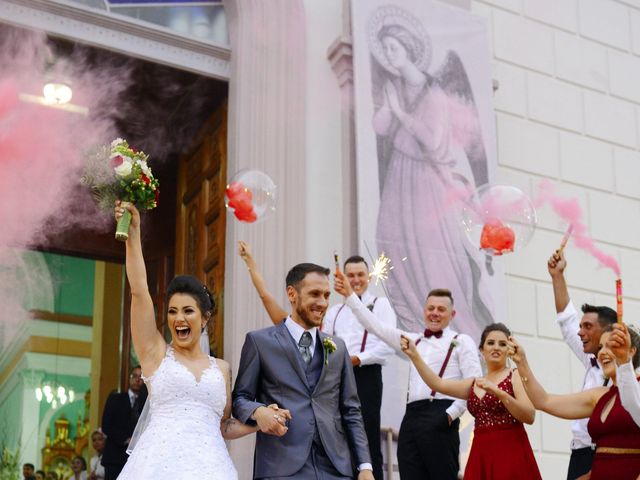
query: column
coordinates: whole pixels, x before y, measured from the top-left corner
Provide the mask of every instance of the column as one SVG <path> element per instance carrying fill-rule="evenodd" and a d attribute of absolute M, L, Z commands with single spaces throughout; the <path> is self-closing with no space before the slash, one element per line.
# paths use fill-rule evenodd
<path fill-rule="evenodd" d="M 94 299 L 92 331 L 91 371 L 90 426 L 92 431 L 101 425 L 102 410 L 108 396 L 111 391 L 118 388 L 120 376 L 120 344 L 122 324 L 123 276 L 123 265 L 96 261 L 95 266 Z"/>
<path fill-rule="evenodd" d="M 38 446 L 40 414 L 40 404 L 35 395 L 36 388 L 40 387 L 44 378 L 44 372 L 33 370 L 22 370 L 20 376 L 22 381 L 23 391 L 20 420 L 21 424 L 20 443 L 21 448 L 20 452 L 21 458 L 21 463 L 28 462 L 39 466 L 41 455 Z"/>
<path fill-rule="evenodd" d="M 225 0 L 224 5 L 229 29 L 232 54 L 229 90 L 228 147 L 228 177 L 243 168 L 256 168 L 268 174 L 278 187 L 277 209 L 269 219 L 255 224 L 242 224 L 229 216 L 226 235 L 225 310 L 225 358 L 232 363 L 233 372 L 237 371 L 241 348 L 246 332 L 270 325 L 267 315 L 254 291 L 244 264 L 237 254 L 237 243 L 241 238 L 250 244 L 267 283 L 282 305 L 286 306 L 284 282 L 287 270 L 296 263 L 304 261 L 305 231 L 305 96 L 306 71 L 305 54 L 305 18 L 302 0 Z M 253 437 L 231 442 L 230 449 L 241 478 L 250 478 L 252 470 Z"/>

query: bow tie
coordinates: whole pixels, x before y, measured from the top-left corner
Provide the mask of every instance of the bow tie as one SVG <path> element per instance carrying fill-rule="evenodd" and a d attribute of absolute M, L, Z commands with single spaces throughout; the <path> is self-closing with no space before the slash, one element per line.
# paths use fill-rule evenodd
<path fill-rule="evenodd" d="M 435 336 L 437 338 L 441 338 L 443 334 L 443 331 L 434 332 L 427 328 L 424 332 L 424 337 L 426 338 L 430 338 L 433 336 Z"/>
<path fill-rule="evenodd" d="M 600 368 L 595 357 L 591 357 L 590 360 L 592 367 Z"/>

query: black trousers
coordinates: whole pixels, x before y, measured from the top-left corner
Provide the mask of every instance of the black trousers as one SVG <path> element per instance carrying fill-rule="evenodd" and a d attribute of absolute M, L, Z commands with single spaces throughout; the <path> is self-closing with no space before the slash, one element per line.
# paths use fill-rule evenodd
<path fill-rule="evenodd" d="M 103 464 L 103 465 L 105 469 L 105 480 L 116 480 L 119 475 L 123 469 L 124 468 L 124 464 L 120 465 L 121 464 Z"/>
<path fill-rule="evenodd" d="M 369 445 L 369 449 L 372 461 L 373 473 L 375 480 L 383 480 L 383 458 L 381 450 L 380 431 L 381 424 L 380 413 L 382 400 L 383 386 L 382 380 L 381 365 L 374 364 L 369 365 L 354 367 L 354 374 L 357 388 L 357 392 L 361 403 L 361 408 L 364 426 Z"/>
<path fill-rule="evenodd" d="M 573 480 L 585 474 L 591 470 L 595 450 L 590 447 L 586 447 L 584 448 L 576 449 L 571 451 L 570 461 L 567 476 L 567 480 Z"/>
<path fill-rule="evenodd" d="M 407 409 L 400 428 L 398 446 L 398 457 L 400 477 L 403 480 L 457 480 L 459 468 L 459 419 L 454 420 L 449 426 L 446 409 L 452 404 L 453 400 L 421 400 L 407 404 Z"/>

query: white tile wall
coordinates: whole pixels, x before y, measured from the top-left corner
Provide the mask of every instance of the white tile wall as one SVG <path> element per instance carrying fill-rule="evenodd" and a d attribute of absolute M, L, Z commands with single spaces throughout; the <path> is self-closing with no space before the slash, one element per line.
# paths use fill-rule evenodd
<path fill-rule="evenodd" d="M 616 189 L 617 193 L 640 199 L 640 153 L 636 150 L 632 150 L 614 147 L 614 157 L 615 179 Z"/>
<path fill-rule="evenodd" d="M 633 105 L 629 102 L 621 100 L 602 94 L 589 91 L 584 91 L 585 130 L 587 134 L 609 141 L 617 143 L 625 146 L 636 147 L 637 141 L 636 137 L 637 131 L 635 121 L 635 113 Z"/>
<path fill-rule="evenodd" d="M 553 73 L 553 32 L 552 28 L 539 23 L 525 19 L 521 16 L 496 9 L 493 13 L 493 23 L 494 53 L 497 58 L 515 63 L 539 71 L 549 73 Z"/>
<path fill-rule="evenodd" d="M 640 57 L 628 53 L 609 50 L 609 63 L 611 83 L 611 93 L 618 96 L 640 103 Z"/>
<path fill-rule="evenodd" d="M 580 0 L 579 5 L 579 29 L 581 34 L 585 36 L 624 50 L 629 48 L 631 43 L 629 23 L 629 8 L 621 4 L 611 0 Z"/>
<path fill-rule="evenodd" d="M 529 116 L 533 119 L 538 121 L 582 133 L 583 125 L 582 92 L 571 85 L 548 76 L 530 72 L 528 76 L 528 104 Z"/>
<path fill-rule="evenodd" d="M 594 140 L 583 136 L 562 132 L 560 136 L 561 175 L 563 180 L 608 191 L 614 191 L 614 182 L 613 149 L 611 145 L 605 142 Z"/>
<path fill-rule="evenodd" d="M 577 31 L 577 0 L 567 0 L 563 1 L 553 0 L 524 0 L 524 14 L 528 17 L 566 30 Z"/>
<path fill-rule="evenodd" d="M 561 31 L 555 31 L 554 35 L 555 55 L 555 69 L 557 76 L 565 80 L 583 85 L 597 90 L 606 91 L 608 87 L 608 80 L 609 76 L 606 52 L 607 48 L 596 42 Z"/>
<path fill-rule="evenodd" d="M 630 14 L 631 30 L 632 48 L 633 52 L 637 54 L 640 53 L 640 11 L 636 9 L 630 9 L 629 12 Z M 636 8 L 640 8 L 640 4 L 639 6 Z"/>
<path fill-rule="evenodd" d="M 499 86 L 494 96 L 494 107 L 498 110 L 522 116 L 526 115 L 527 108 L 526 81 L 526 72 L 515 66 L 503 62 L 495 61 L 493 67 L 493 77 L 499 82 Z"/>
<path fill-rule="evenodd" d="M 559 159 L 558 133 L 553 128 L 524 120 L 513 116 L 497 114 L 498 134 L 498 156 L 502 165 L 509 166 L 526 171 L 530 171 L 544 175 L 555 177 L 559 176 Z"/>

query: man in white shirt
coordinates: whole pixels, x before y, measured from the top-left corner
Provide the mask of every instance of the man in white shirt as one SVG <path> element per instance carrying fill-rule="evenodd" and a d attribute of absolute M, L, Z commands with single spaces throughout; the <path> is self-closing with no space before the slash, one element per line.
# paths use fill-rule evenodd
<path fill-rule="evenodd" d="M 350 356 L 361 406 L 363 419 L 373 466 L 373 474 L 376 479 L 383 479 L 383 460 L 380 442 L 380 416 L 383 388 L 381 367 L 386 363 L 386 359 L 395 352 L 389 346 L 362 326 L 348 307 L 343 302 L 329 309 L 323 322 L 322 332 L 343 339 Z M 363 257 L 355 255 L 348 258 L 344 263 L 344 272 L 354 292 L 360 300 L 376 317 L 378 322 L 392 328 L 396 326 L 396 316 L 388 300 L 383 297 L 376 297 L 368 291 L 369 281 L 368 265 Z"/>
<path fill-rule="evenodd" d="M 400 428 L 398 447 L 398 462 L 402 480 L 457 480 L 459 471 L 459 418 L 466 408 L 466 402 L 434 392 L 423 381 L 412 364 L 410 371 L 407 409 Z M 363 326 L 400 353 L 400 335 L 410 337 L 416 344 L 418 351 L 426 363 L 443 378 L 456 379 L 482 376 L 477 349 L 471 337 L 455 332 L 448 326 L 455 313 L 451 291 L 444 289 L 435 289 L 428 293 L 424 309 L 425 331 L 420 333 L 411 333 L 379 323 L 376 318 L 357 297 L 343 273 L 338 271 L 335 280 L 335 290 L 346 297 L 346 304 Z"/>
<path fill-rule="evenodd" d="M 552 280 L 557 318 L 564 340 L 582 363 L 586 369 L 582 390 L 602 386 L 604 382 L 602 372 L 596 360 L 603 328 L 618 321 L 615 310 L 605 306 L 581 305 L 582 316 L 576 309 L 570 299 L 564 273 L 567 263 L 562 251 L 557 250 L 548 260 L 548 270 Z M 572 428 L 571 457 L 566 480 L 575 480 L 590 472 L 595 449 L 587 430 L 588 418 L 573 421 Z"/>

